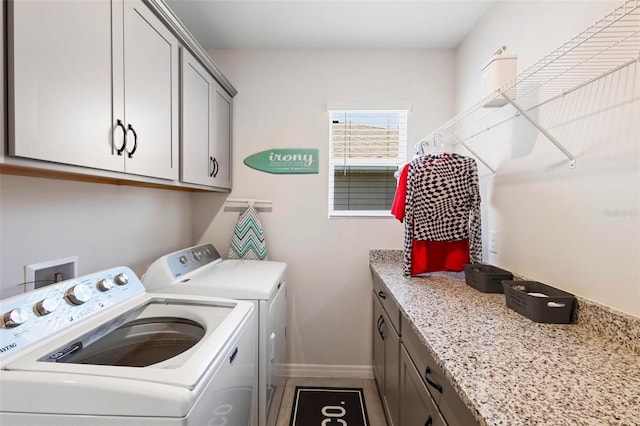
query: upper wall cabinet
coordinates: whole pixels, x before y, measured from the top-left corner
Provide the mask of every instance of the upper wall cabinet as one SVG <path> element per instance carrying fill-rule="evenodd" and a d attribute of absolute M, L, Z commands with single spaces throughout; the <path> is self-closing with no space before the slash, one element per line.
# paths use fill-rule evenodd
<path fill-rule="evenodd" d="M 181 173 L 181 182 L 203 185 L 227 189 L 231 189 L 231 159 L 230 154 L 231 130 L 231 98 L 214 79 L 211 75 L 184 47 L 181 51 L 181 160 L 182 164 Z"/>
<path fill-rule="evenodd" d="M 142 1 L 121 1 L 95 0 L 90 2 L 49 1 L 43 2 L 11 1 L 8 8 L 9 86 L 9 155 L 171 180 L 178 180 L 178 129 L 179 121 L 178 40 Z"/>
<path fill-rule="evenodd" d="M 215 143 L 213 144 L 212 159 L 212 164 L 215 164 L 215 169 L 213 170 L 214 186 L 227 188 L 231 189 L 231 151 L 232 99 L 229 95 L 217 82 L 214 87 L 214 127 Z"/>

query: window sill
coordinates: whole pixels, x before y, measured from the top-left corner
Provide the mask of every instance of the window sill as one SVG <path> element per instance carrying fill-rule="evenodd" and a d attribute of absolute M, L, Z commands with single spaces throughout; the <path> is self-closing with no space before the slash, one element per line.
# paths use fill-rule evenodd
<path fill-rule="evenodd" d="M 356 210 L 345 211 L 335 211 L 329 212 L 329 219 L 336 219 L 347 218 L 345 219 L 354 218 L 396 218 L 388 211 L 378 211 Z"/>

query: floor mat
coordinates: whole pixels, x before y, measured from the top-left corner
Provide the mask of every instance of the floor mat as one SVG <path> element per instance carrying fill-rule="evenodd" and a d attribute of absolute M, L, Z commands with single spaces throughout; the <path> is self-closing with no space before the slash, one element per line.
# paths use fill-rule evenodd
<path fill-rule="evenodd" d="M 327 424 L 337 424 L 353 426 L 369 426 L 363 392 L 362 388 L 340 388 L 318 387 L 298 386 L 295 390 L 290 426 L 311 426 Z"/>

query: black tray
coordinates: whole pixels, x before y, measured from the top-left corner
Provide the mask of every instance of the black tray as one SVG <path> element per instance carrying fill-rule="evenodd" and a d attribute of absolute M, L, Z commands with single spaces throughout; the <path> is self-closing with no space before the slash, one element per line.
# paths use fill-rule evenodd
<path fill-rule="evenodd" d="M 533 281 L 518 281 L 504 280 L 503 284 L 507 307 L 536 322 L 541 323 L 572 323 L 573 311 L 575 304 L 575 296 L 571 294 L 539 282 Z M 529 293 L 540 293 L 549 297 L 538 297 Z"/>
<path fill-rule="evenodd" d="M 504 291 L 502 283 L 503 280 L 510 280 L 514 277 L 511 272 L 499 268 L 491 265 L 481 264 L 464 264 L 465 279 L 467 284 L 479 291 L 485 293 L 503 293 Z"/>

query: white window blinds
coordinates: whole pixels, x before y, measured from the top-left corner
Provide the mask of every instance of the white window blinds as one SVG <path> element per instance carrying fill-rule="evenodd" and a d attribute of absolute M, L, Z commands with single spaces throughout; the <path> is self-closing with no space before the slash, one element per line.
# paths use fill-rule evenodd
<path fill-rule="evenodd" d="M 408 110 L 330 110 L 329 173 L 329 216 L 384 215 L 389 214 L 396 187 L 396 180 L 393 176 L 399 164 L 406 162 L 407 137 L 407 124 Z"/>

